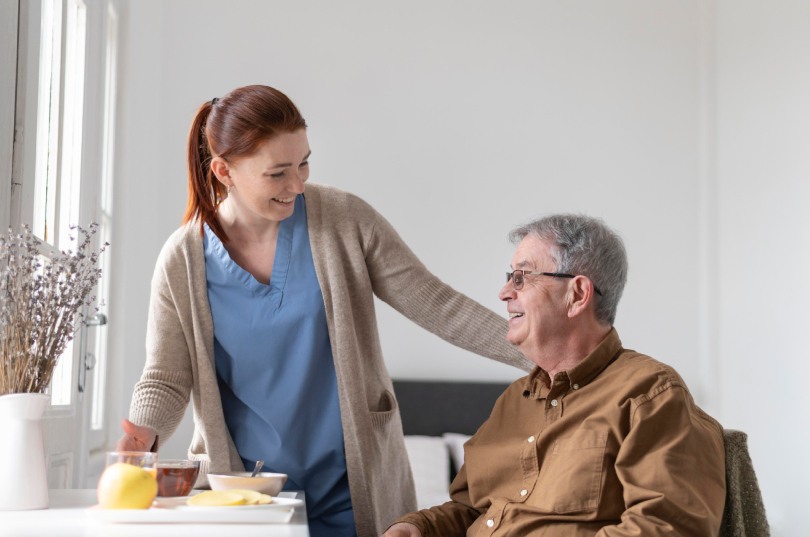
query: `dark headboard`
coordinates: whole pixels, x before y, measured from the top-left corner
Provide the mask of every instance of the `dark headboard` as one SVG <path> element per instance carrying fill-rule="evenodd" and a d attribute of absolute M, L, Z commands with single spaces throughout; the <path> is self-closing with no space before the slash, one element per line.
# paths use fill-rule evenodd
<path fill-rule="evenodd" d="M 496 400 L 507 387 L 509 383 L 446 382 L 438 381 L 393 380 L 394 388 L 402 419 L 404 435 L 417 435 L 440 436 L 444 433 L 449 432 L 472 435 L 489 416 Z"/>

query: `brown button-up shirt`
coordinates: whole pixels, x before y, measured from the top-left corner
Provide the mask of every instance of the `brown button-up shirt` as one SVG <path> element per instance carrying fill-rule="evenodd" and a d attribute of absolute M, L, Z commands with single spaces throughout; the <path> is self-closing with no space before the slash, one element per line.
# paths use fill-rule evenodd
<path fill-rule="evenodd" d="M 594 351 L 577 366 L 550 379 L 541 368 L 511 384 L 497 402 L 490 417 L 465 446 L 465 463 L 450 488 L 451 502 L 404 516 L 398 522 L 410 522 L 420 528 L 423 536 L 539 536 L 717 536 L 725 502 L 724 446 L 721 426 L 696 405 L 680 376 L 670 367 L 641 354 L 623 349 L 617 333 L 613 329 Z"/>

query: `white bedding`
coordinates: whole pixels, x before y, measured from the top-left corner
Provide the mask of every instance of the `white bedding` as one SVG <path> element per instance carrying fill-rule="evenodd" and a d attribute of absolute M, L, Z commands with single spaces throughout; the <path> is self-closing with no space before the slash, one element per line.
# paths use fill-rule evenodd
<path fill-rule="evenodd" d="M 432 436 L 405 435 L 405 443 L 413 474 L 416 491 L 418 509 L 424 509 L 449 501 L 450 465 L 451 459 L 456 470 L 463 464 L 463 445 L 470 436 L 454 433 L 445 433 L 442 437 Z"/>

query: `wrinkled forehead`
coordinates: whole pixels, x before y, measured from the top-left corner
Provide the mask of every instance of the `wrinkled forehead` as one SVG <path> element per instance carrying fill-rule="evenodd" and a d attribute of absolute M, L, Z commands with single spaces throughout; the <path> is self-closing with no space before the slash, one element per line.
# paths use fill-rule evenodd
<path fill-rule="evenodd" d="M 555 262 L 551 252 L 551 245 L 548 241 L 544 240 L 533 234 L 527 234 L 518 244 L 513 256 L 511 265 L 513 269 L 522 269 L 526 270 L 535 269 L 553 269 L 555 266 Z"/>

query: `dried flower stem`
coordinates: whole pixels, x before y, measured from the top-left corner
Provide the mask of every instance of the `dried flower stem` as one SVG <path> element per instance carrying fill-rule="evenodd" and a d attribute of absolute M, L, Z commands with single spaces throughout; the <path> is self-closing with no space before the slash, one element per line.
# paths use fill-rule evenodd
<path fill-rule="evenodd" d="M 60 251 L 47 260 L 40 254 L 42 242 L 25 226 L 20 234 L 9 233 L 7 237 L 0 237 L 0 395 L 14 393 L 44 392 L 50 383 L 54 368 L 68 343 L 72 340 L 76 332 L 74 328 L 77 317 L 84 323 L 84 310 L 93 304 L 95 296 L 91 294 L 96 287 L 102 271 L 97 267 L 99 255 L 109 246 L 104 244 L 98 251 L 87 252 L 99 225 L 94 223 L 86 230 L 78 226 L 72 227 L 83 237 L 73 252 Z"/>

